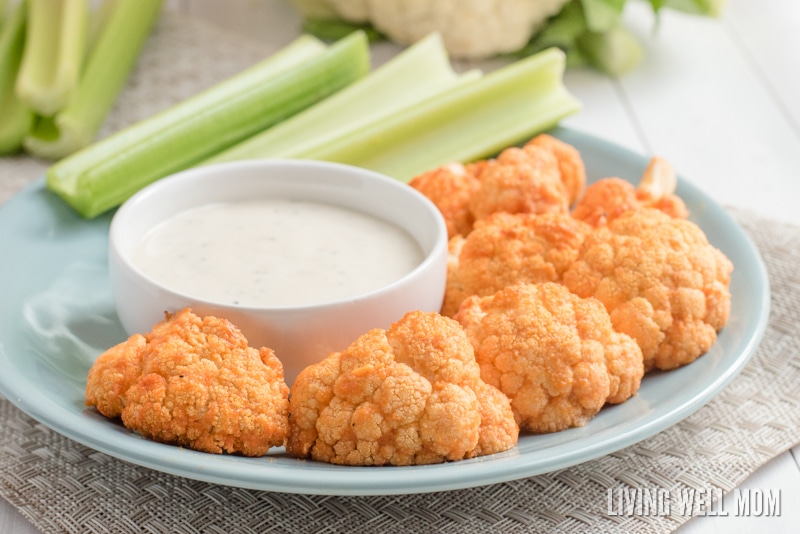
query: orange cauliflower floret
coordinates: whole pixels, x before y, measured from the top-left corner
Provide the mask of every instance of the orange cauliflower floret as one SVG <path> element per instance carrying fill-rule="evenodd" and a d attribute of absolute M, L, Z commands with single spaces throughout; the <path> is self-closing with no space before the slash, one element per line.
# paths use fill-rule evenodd
<path fill-rule="evenodd" d="M 387 330 L 375 329 L 364 334 L 341 353 L 333 353 L 321 362 L 305 369 L 294 382 L 290 403 L 290 431 L 286 450 L 294 456 L 347 465 L 398 465 L 427 464 L 461 459 L 503 451 L 515 446 L 519 432 L 506 397 L 481 380 L 470 342 L 457 322 L 434 313 L 410 312 Z"/>
<path fill-rule="evenodd" d="M 577 204 L 572 213 L 574 217 L 596 227 L 608 224 L 621 215 L 629 211 L 650 207 L 657 209 L 673 217 L 680 218 L 687 218 L 689 214 L 687 207 L 681 198 L 674 193 L 677 185 L 677 177 L 669 163 L 658 157 L 652 158 L 637 187 L 627 181 L 616 177 L 601 179 L 587 187 L 584 195 Z"/>
<path fill-rule="evenodd" d="M 512 147 L 503 151 L 498 158 L 475 161 L 467 164 L 450 163 L 414 177 L 409 184 L 430 199 L 439 209 L 446 221 L 449 237 L 469 234 L 475 220 L 485 218 L 496 212 L 521 213 L 542 213 L 553 212 L 566 213 L 569 206 L 582 194 L 586 179 L 585 168 L 579 152 L 574 147 L 547 134 L 541 134 L 532 139 L 522 148 Z"/>
<path fill-rule="evenodd" d="M 488 296 L 509 285 L 519 282 L 555 282 L 560 280 L 563 273 L 577 258 L 582 241 L 591 228 L 566 214 L 553 213 L 543 214 L 519 214 L 497 213 L 476 223 L 474 230 L 463 240 L 451 240 L 447 286 L 442 311 L 443 315 L 454 316 L 464 298 L 473 295 Z"/>
<path fill-rule="evenodd" d="M 553 432 L 584 425 L 608 402 L 621 403 L 637 392 L 643 374 L 642 353 L 632 338 L 613 330 L 608 314 L 601 303 L 593 299 L 583 299 L 572 294 L 559 283 L 515 284 L 487 297 L 469 297 L 455 318 L 462 324 L 474 347 L 482 378 L 508 396 L 520 429 L 538 433 Z"/>
<path fill-rule="evenodd" d="M 409 184 L 430 199 L 437 207 L 445 219 L 449 237 L 468 234 L 472 228 L 474 218 L 470 210 L 470 203 L 473 193 L 480 188 L 480 183 L 461 163 L 451 163 L 419 175 L 412 179 Z"/>
<path fill-rule="evenodd" d="M 641 204 L 636 196 L 636 188 L 628 181 L 615 177 L 601 179 L 587 187 L 583 196 L 572 211 L 572 216 L 594 227 L 606 225 L 624 213 L 641 208 Z"/>
<path fill-rule="evenodd" d="M 730 275 L 734 266 L 721 252 L 708 243 L 706 236 L 698 226 L 688 220 L 673 218 L 655 209 L 646 208 L 624 213 L 605 227 L 598 229 L 587 237 L 583 244 L 579 259 L 564 273 L 563 282 L 571 291 L 583 297 L 594 296 L 606 306 L 616 329 L 636 339 L 642 349 L 646 369 L 672 369 L 691 362 L 708 350 L 716 339 L 717 333 L 727 321 L 730 310 Z"/>
<path fill-rule="evenodd" d="M 284 382 L 282 365 L 269 348 L 249 348 L 247 341 L 237 328 L 228 321 L 211 316 L 202 318 L 185 309 L 155 326 L 149 334 L 133 336 L 99 356 L 87 375 L 86 404 L 97 408 L 106 417 L 121 417 L 124 425 L 150 439 L 212 453 L 239 453 L 249 456 L 263 456 L 271 446 L 283 446 L 288 430 L 288 388 Z"/>
<path fill-rule="evenodd" d="M 578 150 L 572 146 L 558 139 L 547 134 L 539 134 L 526 144 L 536 146 L 550 151 L 556 158 L 560 174 L 560 179 L 566 190 L 569 204 L 573 203 L 582 195 L 586 181 L 586 175 L 585 166 Z"/>
<path fill-rule="evenodd" d="M 613 177 L 601 179 L 587 187 L 584 195 L 576 205 L 572 213 L 573 217 L 596 227 L 602 226 L 610 223 L 626 212 L 649 207 L 657 209 L 673 217 L 680 218 L 688 218 L 688 210 L 682 200 L 676 194 L 668 194 L 656 197 L 646 190 L 639 189 L 629 182 L 620 178 Z"/>
<path fill-rule="evenodd" d="M 470 207 L 476 220 L 485 218 L 496 212 L 523 213 L 568 212 L 569 195 L 561 180 L 557 157 L 549 150 L 530 144 L 522 149 L 514 147 L 506 149 L 494 160 L 490 160 L 481 171 L 480 178 L 481 188 L 473 194 Z"/>

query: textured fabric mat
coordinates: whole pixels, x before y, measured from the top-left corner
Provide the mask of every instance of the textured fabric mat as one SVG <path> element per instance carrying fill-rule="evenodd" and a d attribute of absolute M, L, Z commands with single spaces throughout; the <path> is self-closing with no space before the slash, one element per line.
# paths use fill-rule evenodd
<path fill-rule="evenodd" d="M 575 467 L 516 481 L 472 489 L 421 495 L 365 497 L 306 496 L 247 490 L 184 479 L 128 464 L 66 439 L 25 415 L 0 397 L 0 494 L 45 533 L 115 532 L 124 533 L 400 532 L 669 532 L 688 520 L 697 509 L 687 512 L 672 504 L 669 515 L 608 515 L 608 497 L 628 489 L 643 488 L 668 491 L 672 496 L 687 489 L 730 491 L 763 464 L 800 441 L 800 311 L 800 229 L 736 209 L 734 213 L 756 241 L 768 267 L 773 291 L 772 314 L 765 337 L 749 365 L 721 394 L 688 419 L 632 447 Z M 163 108 L 255 62 L 273 50 L 241 40 L 198 23 L 187 24 L 164 18 L 144 53 L 137 70 L 104 131 L 112 131 Z M 0 159 L 0 203 L 41 174 L 46 164 L 24 157 Z"/>

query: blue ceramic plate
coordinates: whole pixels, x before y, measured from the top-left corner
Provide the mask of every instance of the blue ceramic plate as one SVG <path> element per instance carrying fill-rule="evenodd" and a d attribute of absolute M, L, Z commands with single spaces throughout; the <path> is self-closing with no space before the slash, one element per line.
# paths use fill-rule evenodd
<path fill-rule="evenodd" d="M 531 476 L 578 464 L 632 445 L 680 421 L 704 405 L 740 372 L 753 354 L 766 327 L 769 305 L 769 286 L 765 268 L 753 243 L 734 219 L 705 194 L 682 179 L 677 190 L 712 243 L 723 251 L 736 266 L 731 281 L 732 310 L 729 322 L 710 351 L 693 364 L 671 372 L 647 375 L 637 396 L 622 404 L 604 409 L 584 427 L 541 436 L 523 435 L 517 447 L 504 453 L 465 461 L 420 467 L 355 468 L 291 459 L 278 450 L 262 458 L 207 454 L 149 441 L 84 407 L 85 377 L 96 355 L 126 338 L 114 312 L 107 275 L 107 235 L 110 215 L 86 222 L 47 190 L 40 180 L 0 207 L 0 296 L 0 392 L 26 413 L 65 436 L 117 458 L 152 469 L 194 479 L 247 488 L 309 494 L 367 495 L 417 493 L 472 487 Z M 638 181 L 648 160 L 612 144 L 576 131 L 560 129 L 554 133 L 581 150 L 591 181 L 610 175 Z"/>

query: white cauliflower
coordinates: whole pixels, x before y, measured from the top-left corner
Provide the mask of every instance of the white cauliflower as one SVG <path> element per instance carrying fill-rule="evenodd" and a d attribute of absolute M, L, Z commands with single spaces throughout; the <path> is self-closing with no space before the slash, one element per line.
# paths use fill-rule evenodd
<path fill-rule="evenodd" d="M 333 9 L 340 18 L 352 22 L 370 22 L 378 30 L 397 43 L 405 45 L 412 44 L 433 32 L 440 32 L 446 48 L 453 57 L 472 59 L 486 58 L 501 53 L 513 52 L 523 47 L 536 32 L 543 27 L 547 19 L 559 12 L 569 0 L 329 0 L 303 1 L 295 0 L 296 5 L 313 3 L 318 11 L 323 4 Z M 298 5 L 305 15 L 309 10 Z"/>

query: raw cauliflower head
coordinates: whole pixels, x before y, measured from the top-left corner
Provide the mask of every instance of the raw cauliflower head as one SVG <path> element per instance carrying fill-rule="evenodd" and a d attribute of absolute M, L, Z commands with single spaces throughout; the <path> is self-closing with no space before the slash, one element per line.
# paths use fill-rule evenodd
<path fill-rule="evenodd" d="M 591 228 L 581 222 L 563 213 L 533 214 L 510 214 L 501 212 L 477 222 L 473 231 L 465 238 L 451 240 L 447 284 L 442 311 L 443 315 L 452 316 L 456 314 L 462 301 L 471 295 L 488 296 L 509 285 L 519 282 L 555 282 L 560 280 L 563 273 L 577 259 L 582 241 Z"/>
<path fill-rule="evenodd" d="M 340 15 L 352 14 L 356 16 L 350 20 L 370 20 L 376 28 L 395 42 L 406 45 L 411 44 L 434 32 L 439 32 L 448 51 L 455 58 L 484 58 L 520 49 L 526 44 L 533 34 L 541 28 L 549 17 L 558 13 L 568 0 L 348 0 L 335 0 Z"/>
<path fill-rule="evenodd" d="M 500 452 L 515 446 L 519 432 L 506 396 L 481 381 L 470 342 L 457 322 L 434 313 L 410 312 L 387 330 L 375 329 L 364 334 L 341 353 L 333 353 L 321 362 L 305 369 L 294 382 L 290 403 L 290 431 L 286 450 L 293 456 L 346 465 L 405 465 L 438 463 Z"/>
<path fill-rule="evenodd" d="M 616 329 L 635 338 L 642 350 L 646 369 L 671 369 L 690 363 L 708 350 L 716 339 L 717 333 L 727 322 L 730 311 L 730 276 L 733 266 L 725 255 L 710 244 L 702 230 L 691 221 L 672 217 L 654 208 L 645 208 L 623 213 L 606 227 L 599 228 L 584 240 L 579 259 L 564 273 L 563 282 L 572 292 L 583 297 L 595 297 L 605 305 Z"/>
<path fill-rule="evenodd" d="M 602 304 L 594 299 L 582 299 L 556 283 L 512 285 L 488 297 L 469 297 L 455 318 L 461 323 L 474 347 L 483 380 L 498 388 L 510 398 L 512 409 L 521 429 L 536 433 L 553 432 L 584 425 L 607 403 L 621 403 L 637 392 L 644 371 L 641 350 L 631 338 L 613 330 L 608 314 Z"/>
<path fill-rule="evenodd" d="M 121 417 L 124 425 L 150 439 L 212 453 L 240 453 L 247 456 L 262 456 L 270 447 L 283 445 L 288 431 L 288 388 L 284 382 L 282 365 L 269 348 L 249 348 L 247 341 L 238 329 L 226 320 L 210 316 L 201 318 L 186 309 L 157 324 L 149 334 L 133 336 L 99 356 L 88 373 L 85 402 L 107 417 Z"/>

